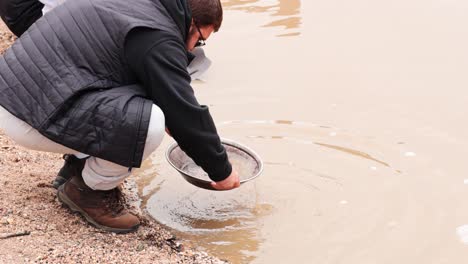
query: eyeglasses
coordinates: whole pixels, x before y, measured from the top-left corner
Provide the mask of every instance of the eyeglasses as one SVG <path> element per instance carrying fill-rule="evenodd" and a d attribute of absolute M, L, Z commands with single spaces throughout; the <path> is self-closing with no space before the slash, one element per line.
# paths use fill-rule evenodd
<path fill-rule="evenodd" d="M 199 38 L 195 46 L 195 47 L 199 47 L 207 45 L 206 44 L 206 40 L 203 36 L 200 29 L 195 22 L 194 25 L 196 28 L 198 32 L 200 37 Z"/>

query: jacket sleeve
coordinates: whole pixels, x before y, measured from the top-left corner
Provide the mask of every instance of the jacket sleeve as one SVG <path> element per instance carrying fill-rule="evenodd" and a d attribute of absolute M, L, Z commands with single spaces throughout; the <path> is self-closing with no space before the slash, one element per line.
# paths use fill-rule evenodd
<path fill-rule="evenodd" d="M 34 22 L 42 16 L 42 8 L 45 6 L 38 0 L 0 0 L 0 15 L 2 19 L 10 30 L 17 36 L 21 36 Z"/>
<path fill-rule="evenodd" d="M 149 98 L 162 109 L 166 119 L 166 126 L 173 137 L 184 151 L 200 166 L 206 171 L 212 180 L 217 181 L 223 180 L 231 174 L 232 168 L 229 162 L 225 148 L 221 144 L 216 128 L 207 106 L 199 104 L 190 83 L 191 79 L 187 71 L 188 60 L 185 45 L 174 35 L 162 31 L 145 29 L 133 30 L 127 37 L 125 45 L 125 54 L 130 67 L 134 72 L 138 80 L 142 83 L 146 90 Z"/>

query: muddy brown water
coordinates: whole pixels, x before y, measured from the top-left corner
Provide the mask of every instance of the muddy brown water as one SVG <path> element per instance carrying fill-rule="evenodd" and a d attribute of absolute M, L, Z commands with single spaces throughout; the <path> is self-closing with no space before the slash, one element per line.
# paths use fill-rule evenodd
<path fill-rule="evenodd" d="M 468 81 L 468 2 L 455 0 L 337 1 L 264 1 L 247 0 L 243 1 L 223 1 L 226 9 L 224 27 L 207 42 L 206 53 L 215 62 L 203 82 L 195 82 L 194 87 L 201 103 L 208 104 L 223 137 L 238 141 L 255 150 L 265 161 L 265 170 L 257 180 L 231 192 L 212 192 L 198 189 L 188 184 L 164 159 L 164 150 L 172 141 L 167 137 L 160 148 L 139 172 L 138 178 L 144 207 L 158 221 L 170 228 L 189 243 L 221 258 L 237 263 L 463 263 L 468 262 L 468 127 L 467 123 Z"/>

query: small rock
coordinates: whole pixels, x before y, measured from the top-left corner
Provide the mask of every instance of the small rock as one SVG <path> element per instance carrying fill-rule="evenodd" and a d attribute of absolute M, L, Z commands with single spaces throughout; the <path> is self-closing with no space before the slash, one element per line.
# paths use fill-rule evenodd
<path fill-rule="evenodd" d="M 145 248 L 144 244 L 139 244 L 136 249 L 136 251 L 140 252 L 141 251 L 145 249 Z"/>

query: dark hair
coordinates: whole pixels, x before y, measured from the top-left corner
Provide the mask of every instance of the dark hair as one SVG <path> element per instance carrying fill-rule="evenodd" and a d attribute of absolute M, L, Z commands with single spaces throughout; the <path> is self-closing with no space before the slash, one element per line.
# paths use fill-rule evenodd
<path fill-rule="evenodd" d="M 210 25 L 214 26 L 215 33 L 217 32 L 221 26 L 223 18 L 223 11 L 222 6 L 220 0 L 188 0 L 192 13 L 192 18 L 197 26 L 210 26 Z"/>

